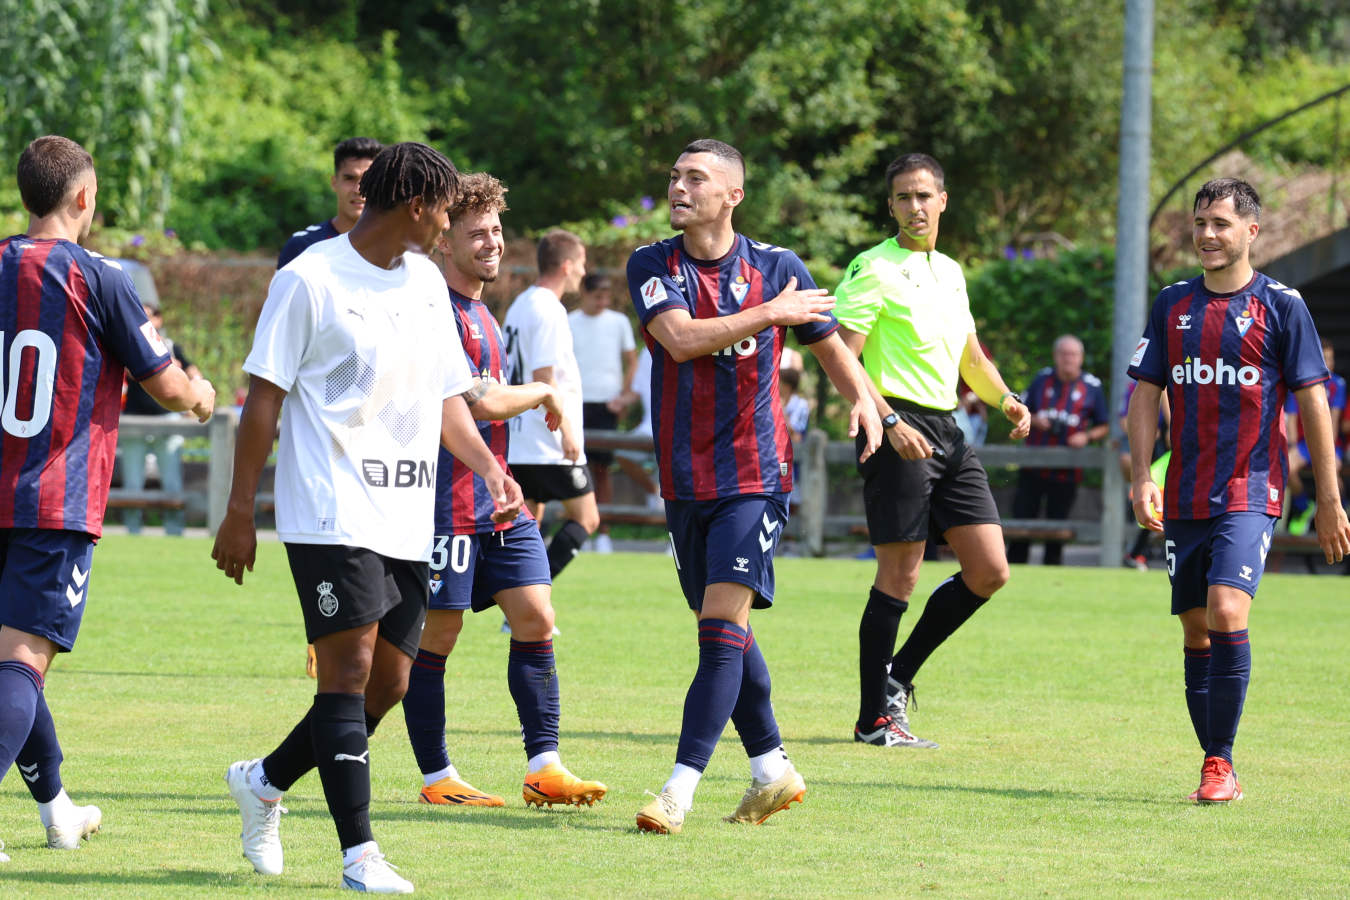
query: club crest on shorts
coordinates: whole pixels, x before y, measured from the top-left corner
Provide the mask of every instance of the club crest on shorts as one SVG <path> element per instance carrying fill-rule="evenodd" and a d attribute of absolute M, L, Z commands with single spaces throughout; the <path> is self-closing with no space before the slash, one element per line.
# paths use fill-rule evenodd
<path fill-rule="evenodd" d="M 338 611 L 339 605 L 338 599 L 332 591 L 333 585 L 327 581 L 318 583 L 317 590 L 319 595 L 318 600 L 318 610 L 324 617 L 332 617 Z"/>
<path fill-rule="evenodd" d="M 582 467 L 578 466 L 574 466 L 571 470 L 571 477 L 574 487 L 579 490 L 585 488 L 587 482 L 586 473 Z"/>

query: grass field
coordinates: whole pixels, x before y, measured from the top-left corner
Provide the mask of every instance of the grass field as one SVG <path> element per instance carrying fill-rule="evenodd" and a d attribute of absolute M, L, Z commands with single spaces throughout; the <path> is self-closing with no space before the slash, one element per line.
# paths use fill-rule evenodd
<path fill-rule="evenodd" d="M 657 555 L 581 556 L 559 581 L 557 651 L 563 694 L 563 757 L 577 774 L 606 781 L 611 793 L 595 808 L 536 811 L 519 800 L 524 756 L 505 682 L 506 639 L 493 612 L 471 618 L 449 665 L 451 758 L 474 784 L 508 797 L 505 810 L 441 809 L 415 803 L 420 781 L 397 710 L 372 739 L 373 823 L 381 847 L 424 896 L 980 896 L 1326 897 L 1350 894 L 1350 662 L 1345 579 L 1267 575 L 1252 619 L 1254 678 L 1236 751 L 1246 799 L 1230 808 L 1190 806 L 1201 760 L 1182 702 L 1180 630 L 1169 617 L 1165 574 L 1115 570 L 1018 568 L 1004 591 L 932 658 L 920 675 L 914 730 L 943 744 L 938 752 L 888 750 L 851 743 L 856 707 L 856 629 L 872 563 L 780 559 L 778 607 L 753 619 L 774 677 L 776 707 L 788 750 L 808 783 L 807 801 L 756 829 L 723 824 L 749 780 L 743 751 L 730 728 L 708 770 L 682 834 L 665 838 L 636 833 L 633 815 L 670 772 L 684 693 L 696 662 L 693 622 L 677 594 L 671 562 Z M 335 889 L 341 877 L 335 837 L 315 774 L 295 785 L 282 824 L 287 872 L 264 880 L 239 856 L 239 818 L 220 777 L 228 762 L 269 751 L 309 703 L 300 618 L 280 544 L 265 543 L 249 583 L 239 589 L 214 570 L 205 540 L 109 536 L 97 550 L 89 604 L 77 650 L 54 664 L 47 691 L 67 758 L 62 774 L 74 799 L 102 807 L 105 829 L 78 852 L 48 852 L 31 798 L 13 773 L 0 786 L 0 834 L 14 860 L 0 867 L 0 896 L 175 897 L 210 894 L 310 895 Z M 915 597 L 923 597 L 952 567 L 929 563 Z"/>

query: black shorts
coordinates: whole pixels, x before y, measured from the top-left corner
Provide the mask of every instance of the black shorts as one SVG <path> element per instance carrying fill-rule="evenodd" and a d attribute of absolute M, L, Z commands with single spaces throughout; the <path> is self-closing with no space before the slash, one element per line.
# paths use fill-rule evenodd
<path fill-rule="evenodd" d="M 583 407 L 583 429 L 618 430 L 618 415 L 608 408 L 607 402 L 584 402 Z M 587 458 L 589 463 L 606 466 L 613 462 L 613 450 L 601 449 L 591 450 L 587 449 Z"/>
<path fill-rule="evenodd" d="M 557 464 L 511 464 L 510 473 L 520 486 L 524 497 L 529 501 L 544 502 L 555 500 L 566 500 L 593 492 L 594 488 L 589 469 L 586 465 Z"/>
<path fill-rule="evenodd" d="M 307 639 L 311 643 L 327 635 L 379 622 L 379 635 L 415 659 L 428 605 L 429 563 L 389 558 L 364 548 L 339 545 L 287 544 L 286 550 L 303 612 Z"/>
<path fill-rule="evenodd" d="M 902 459 L 887 440 L 867 462 L 858 465 L 864 480 L 864 502 L 870 542 L 874 545 L 889 543 L 923 541 L 930 537 L 939 538 L 951 527 L 979 524 L 1000 524 L 1000 518 L 990 490 L 986 472 L 973 450 L 968 446 L 951 413 L 925 408 L 902 400 L 886 398 L 901 420 L 921 433 L 937 451 L 932 458 L 911 461 Z M 860 453 L 866 438 L 861 432 L 856 442 Z"/>

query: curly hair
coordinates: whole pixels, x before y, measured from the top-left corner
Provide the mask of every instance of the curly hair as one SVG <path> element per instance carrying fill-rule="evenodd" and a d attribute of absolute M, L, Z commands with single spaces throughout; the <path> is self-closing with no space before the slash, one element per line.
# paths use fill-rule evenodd
<path fill-rule="evenodd" d="M 459 193 L 457 199 L 450 208 L 449 215 L 452 226 L 458 218 L 468 215 L 497 212 L 501 213 L 508 209 L 505 196 L 508 190 L 498 179 L 487 173 L 474 173 L 462 174 L 459 180 Z"/>

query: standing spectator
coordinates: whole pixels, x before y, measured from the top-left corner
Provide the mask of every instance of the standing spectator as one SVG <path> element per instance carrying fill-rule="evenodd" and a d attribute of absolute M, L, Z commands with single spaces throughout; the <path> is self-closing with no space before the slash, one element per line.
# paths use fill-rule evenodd
<path fill-rule="evenodd" d="M 800 395 L 801 369 L 784 366 L 779 367 L 779 395 L 793 450 L 794 460 L 793 468 L 794 480 L 793 489 L 789 498 L 790 504 L 797 504 L 801 502 L 800 467 L 798 456 L 809 425 L 810 410 L 808 402 Z"/>
<path fill-rule="evenodd" d="M 617 430 L 620 415 L 636 400 L 632 387 L 637 355 L 632 326 L 626 315 L 612 308 L 612 282 L 608 275 L 590 274 L 582 279 L 580 306 L 568 315 L 568 324 L 571 332 L 581 379 L 583 407 L 583 425 L 585 429 Z M 611 503 L 613 491 L 609 468 L 615 456 L 612 450 L 594 449 L 588 453 L 589 468 L 594 481 L 597 504 Z M 596 552 L 609 553 L 613 549 L 607 525 L 602 521 L 593 541 Z"/>
<path fill-rule="evenodd" d="M 320 223 L 314 224 L 294 233 L 284 246 L 278 257 L 277 268 L 282 268 L 311 245 L 347 232 L 355 225 L 364 208 L 365 201 L 360 191 L 360 183 L 363 175 L 382 148 L 381 142 L 365 137 L 353 137 L 340 142 L 334 149 L 334 173 L 329 182 L 336 196 L 337 210 L 333 217 Z"/>
<path fill-rule="evenodd" d="M 655 467 L 655 458 L 652 451 L 621 450 L 615 453 L 616 462 L 623 471 L 644 494 L 646 506 L 651 510 L 664 511 L 664 503 L 660 495 L 659 487 L 648 470 L 648 466 Z M 651 351 L 644 345 L 638 353 L 632 384 L 634 395 L 641 406 L 641 416 L 630 434 L 653 439 L 650 378 L 652 362 Z"/>
<path fill-rule="evenodd" d="M 1205 804 L 1233 802 L 1243 796 L 1233 765 L 1233 749 L 1252 671 L 1249 617 L 1283 499 L 1287 446 L 1281 419 L 1286 393 L 1293 392 L 1305 424 L 1318 490 L 1317 539 L 1329 565 L 1350 554 L 1350 529 L 1335 479 L 1334 439 L 1325 386 L 1329 373 L 1319 350 L 1316 327 L 1301 295 L 1253 269 L 1249 250 L 1260 229 L 1260 200 L 1252 186 L 1235 178 L 1221 178 L 1202 185 L 1193 202 L 1193 246 L 1204 274 L 1163 288 L 1155 300 L 1126 374 L 1138 381 L 1127 415 L 1131 449 L 1133 510 L 1139 523 L 1165 536 L 1172 610 L 1183 630 L 1185 700 L 1203 755 L 1199 786 L 1190 799 Z M 1171 456 L 1162 491 L 1150 473 L 1150 446 L 1164 390 L 1171 401 Z"/>
<path fill-rule="evenodd" d="M 584 450 L 582 389 L 580 375 L 562 296 L 577 290 L 585 274 L 586 256 L 584 243 L 569 231 L 555 230 L 542 237 L 537 248 L 539 275 L 535 284 L 518 295 L 509 307 L 503 325 L 507 344 L 508 376 L 513 386 L 537 381 L 553 386 L 560 394 L 565 415 L 560 429 L 549 430 L 543 410 L 528 410 L 511 420 L 512 431 L 508 459 L 513 476 L 517 478 L 534 518 L 541 523 L 545 504 L 551 500 L 562 501 L 564 517 L 550 541 L 548 551 L 550 576 L 556 578 L 600 524 L 594 489 Z"/>
<path fill-rule="evenodd" d="M 183 436 L 177 434 L 160 436 L 124 433 L 119 442 L 122 453 L 123 487 L 131 492 L 144 489 L 148 454 L 154 454 L 163 491 L 172 494 L 181 494 L 183 488 L 182 465 Z M 163 334 L 163 318 L 159 300 L 147 293 L 142 299 L 142 307 L 148 319 L 160 334 L 172 357 L 173 363 L 191 378 L 201 378 L 200 370 L 188 359 L 181 346 Z M 164 409 L 136 380 L 128 378 L 123 414 L 176 417 L 181 414 Z M 185 524 L 185 512 L 181 509 L 167 509 L 164 513 L 164 528 L 167 535 L 182 536 Z M 127 509 L 122 520 L 131 534 L 139 534 L 142 526 L 142 510 Z"/>
<path fill-rule="evenodd" d="M 1287 527 L 1290 534 L 1297 535 L 1306 534 L 1316 511 L 1316 504 L 1313 498 L 1314 493 L 1304 481 L 1303 472 L 1312 463 L 1302 421 L 1299 415 L 1296 397 L 1290 393 L 1285 405 L 1286 431 L 1292 443 L 1289 452 L 1289 487 L 1287 493 L 1289 500 Z M 1334 428 L 1341 421 L 1346 408 L 1346 380 L 1334 371 L 1335 358 L 1334 347 L 1329 339 L 1322 338 L 1321 343 L 1323 359 L 1331 375 L 1326 385 L 1328 402 Z M 1338 473 L 1344 458 L 1343 447 L 1338 433 L 1335 443 Z"/>
<path fill-rule="evenodd" d="M 208 420 L 214 409 L 215 392 L 208 381 L 190 378 L 171 362 L 170 354 L 145 316 L 132 282 L 116 263 L 82 249 L 94 216 L 98 185 L 91 154 L 72 140 L 50 135 L 35 139 L 21 154 L 17 168 L 18 191 L 30 216 L 26 233 L 0 240 L 0 378 L 10 399 L 27 398 L 7 409 L 0 437 L 0 778 L 16 764 L 38 808 L 48 848 L 74 850 L 102 825 L 98 806 L 76 806 L 64 789 L 60 771 L 63 755 L 44 692 L 49 667 L 58 653 L 72 651 L 88 600 L 94 547 L 101 534 L 115 451 L 124 370 L 128 370 L 160 404 Z"/>
<path fill-rule="evenodd" d="M 1084 348 L 1080 339 L 1068 334 L 1058 337 L 1053 346 L 1053 366 L 1042 369 L 1034 378 L 1025 396 L 1025 402 L 1032 413 L 1030 433 L 1026 441 L 1029 446 L 1060 446 L 1080 448 L 1106 437 L 1110 428 L 1108 406 L 1099 378 L 1083 371 Z M 1043 501 L 1046 519 L 1068 520 L 1082 475 L 1082 469 L 1023 468 L 1020 472 L 1013 507 L 1014 518 L 1040 518 Z M 1014 565 L 1027 562 L 1030 543 L 1024 539 L 1009 542 L 1008 561 Z M 1046 540 L 1044 565 L 1062 565 L 1062 542 Z"/>

